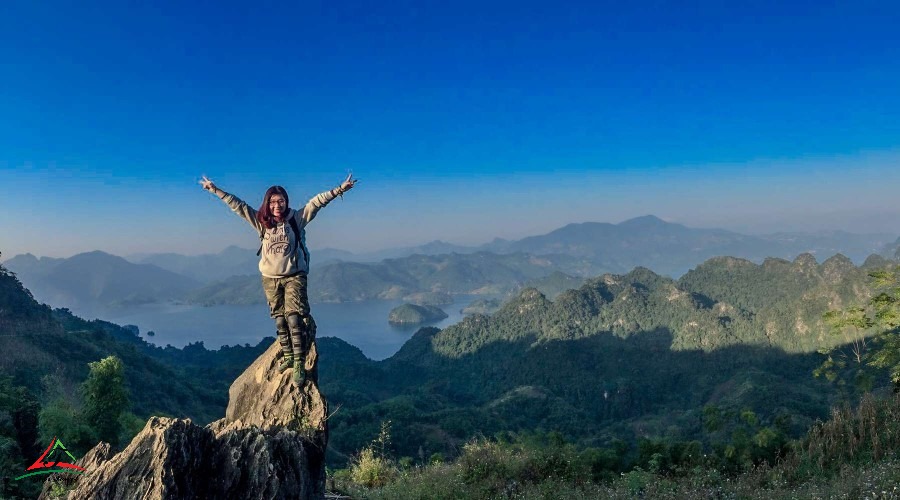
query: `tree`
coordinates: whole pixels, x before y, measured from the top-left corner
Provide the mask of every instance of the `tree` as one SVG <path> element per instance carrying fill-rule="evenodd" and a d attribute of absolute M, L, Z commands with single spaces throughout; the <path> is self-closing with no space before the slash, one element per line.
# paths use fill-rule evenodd
<path fill-rule="evenodd" d="M 870 273 L 875 286 L 879 293 L 870 300 L 870 306 L 873 311 L 874 323 L 880 331 L 875 338 L 875 347 L 871 355 L 870 364 L 875 367 L 888 370 L 896 391 L 900 389 L 900 266 L 896 266 L 892 269 Z"/>
<path fill-rule="evenodd" d="M 832 332 L 842 336 L 845 343 L 819 352 L 827 355 L 827 359 L 814 372 L 814 376 L 824 376 L 830 381 L 837 380 L 850 361 L 856 366 L 854 377 L 858 386 L 865 390 L 870 390 L 872 384 L 871 369 L 887 369 L 896 388 L 900 389 L 900 265 L 889 269 L 881 270 L 869 273 L 872 298 L 863 306 L 850 307 L 845 309 L 828 311 L 824 316 L 825 322 L 832 327 Z"/>
<path fill-rule="evenodd" d="M 870 353 L 872 330 L 874 322 L 867 307 L 852 307 L 841 310 L 832 310 L 825 313 L 823 317 L 826 324 L 830 326 L 832 334 L 839 337 L 843 343 L 818 351 L 827 356 L 826 360 L 813 372 L 816 377 L 823 376 L 830 382 L 838 381 L 838 385 L 844 385 L 844 380 L 840 377 L 849 366 L 853 371 L 853 376 L 856 386 L 865 391 L 871 390 L 873 380 L 868 371 L 868 360 Z"/>
<path fill-rule="evenodd" d="M 120 359 L 115 356 L 110 356 L 97 362 L 89 363 L 90 372 L 88 378 L 82 385 L 81 390 L 84 401 L 84 405 L 82 414 L 84 421 L 91 426 L 99 439 L 114 445 L 118 443 L 121 429 L 120 417 L 127 410 L 129 403 L 127 390 L 124 385 L 124 368 Z"/>

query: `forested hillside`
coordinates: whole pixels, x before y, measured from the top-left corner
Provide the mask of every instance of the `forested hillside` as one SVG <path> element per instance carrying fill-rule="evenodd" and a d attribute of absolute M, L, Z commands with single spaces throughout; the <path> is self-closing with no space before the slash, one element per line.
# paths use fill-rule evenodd
<path fill-rule="evenodd" d="M 469 437 L 507 431 L 560 431 L 568 439 L 584 444 L 610 446 L 618 440 L 634 444 L 640 437 L 698 440 L 709 446 L 728 441 L 742 411 L 753 411 L 757 433 L 764 427 L 783 440 L 800 435 L 816 418 L 824 418 L 840 391 L 812 374 L 824 359 L 816 350 L 845 341 L 832 333 L 821 318 L 828 309 L 862 303 L 868 299 L 867 272 L 838 255 L 819 265 L 807 254 L 791 262 L 773 258 L 760 265 L 734 258 L 713 258 L 678 281 L 639 268 L 625 275 L 603 275 L 550 301 L 534 289 L 525 290 L 491 316 L 475 314 L 444 330 L 422 329 L 394 356 L 380 363 L 367 361 L 349 348 L 323 344 L 323 375 L 323 391 L 342 407 L 333 422 L 335 452 L 349 453 L 376 435 L 382 419 L 394 422 L 394 443 L 400 455 L 416 456 L 417 452 L 450 454 Z M 718 434 L 705 432 L 701 426 L 706 411 L 720 412 L 727 423 Z"/>
<path fill-rule="evenodd" d="M 139 418 L 155 415 L 189 416 L 202 424 L 220 417 L 227 403 L 227 389 L 231 382 L 272 340 L 268 339 L 255 347 L 226 347 L 218 351 L 208 351 L 200 344 L 193 344 L 183 349 L 159 348 L 146 343 L 127 328 L 101 321 L 84 321 L 63 309 L 51 310 L 48 306 L 37 303 L 14 275 L 0 265 L 0 353 L 0 380 L 5 394 L 15 402 L 7 412 L 28 412 L 14 418 L 15 430 L 23 447 L 31 449 L 37 435 L 38 416 L 51 407 L 62 420 L 58 424 L 76 426 L 74 419 L 67 420 L 60 412 L 74 416 L 82 405 L 83 384 L 89 375 L 89 364 L 113 356 L 122 362 L 124 388 L 128 394 L 128 409 Z M 75 451 L 84 451 L 73 441 Z"/>
<path fill-rule="evenodd" d="M 191 417 L 200 421 L 209 421 L 218 417 L 227 402 L 228 377 L 239 367 L 228 365 L 228 347 L 218 354 L 216 362 L 204 367 L 202 352 L 210 353 L 197 344 L 183 350 L 157 348 L 145 342 L 128 329 L 103 321 L 85 321 L 64 310 L 54 310 L 33 300 L 14 276 L 0 267 L 0 348 L 6 354 L 0 358 L 0 373 L 11 377 L 14 384 L 26 387 L 40 398 L 49 390 L 73 394 L 76 386 L 87 377 L 89 363 L 113 355 L 121 359 L 126 367 L 125 382 L 132 395 L 133 410 L 140 415 L 161 414 Z M 249 354 L 236 361 L 246 362 Z M 211 387 L 206 381 L 216 381 Z"/>
<path fill-rule="evenodd" d="M 645 358 L 652 353 L 657 365 L 608 347 L 601 357 L 628 361 L 617 366 L 617 373 L 640 381 L 641 390 L 666 386 L 653 378 L 675 377 L 676 392 L 696 394 L 703 409 L 681 411 L 681 403 L 664 391 L 640 409 L 642 417 L 621 416 L 622 426 L 611 425 L 597 434 L 595 429 L 574 435 L 559 422 L 572 408 L 540 428 L 475 436 L 459 448 L 459 457 L 447 464 L 439 453 L 428 456 L 418 448 L 423 467 L 410 467 L 416 458 L 397 458 L 402 449 L 386 447 L 402 426 L 385 420 L 374 439 L 334 478 L 337 489 L 364 498 L 495 498 L 503 495 L 528 498 L 893 498 L 898 495 L 900 452 L 900 315 L 900 265 L 870 258 L 863 302 L 848 302 L 824 315 L 825 323 L 835 332 L 854 335 L 853 341 L 828 348 L 814 360 L 808 354 L 787 354 L 779 349 L 732 346 L 704 351 L 667 351 L 678 356 L 704 354 L 691 360 L 695 374 L 659 355 L 665 344 L 640 348 Z M 741 266 L 743 278 L 729 282 L 736 289 L 718 288 L 718 292 L 742 303 L 741 311 L 754 315 L 789 297 L 773 291 L 768 302 L 759 292 L 769 285 L 796 286 L 792 291 L 813 297 L 821 294 L 819 277 L 847 287 L 840 260 L 819 265 L 807 257 L 793 263 L 771 261 L 767 270 L 726 258 L 707 263 L 708 277 L 730 267 Z M 814 413 L 821 399 L 840 394 L 828 417 L 811 423 L 798 417 Z M 410 395 L 378 407 L 404 419 L 403 405 L 418 398 Z M 442 333 L 420 331 L 420 354 L 427 354 Z M 803 366 L 810 361 L 815 373 L 832 382 L 828 385 L 811 384 Z M 524 315 L 541 298 L 531 292 L 514 312 Z M 717 384 L 712 392 L 694 390 L 724 379 L 722 375 L 739 366 L 728 382 Z M 517 392 L 531 399 L 548 393 L 522 386 Z M 567 365 L 559 364 L 552 375 L 567 379 Z M 483 348 L 444 363 L 451 365 L 482 352 Z M 538 420 L 547 413 L 525 413 L 524 420 Z M 630 432 L 635 435 L 631 444 L 618 438 Z M 765 337 L 771 340 L 772 327 L 762 325 Z M 447 411 L 431 413 L 435 421 L 447 415 Z M 627 335 L 626 343 L 648 334 Z M 702 288 L 703 280 L 694 275 L 693 284 Z M 577 351 L 571 350 L 567 360 L 579 359 Z M 535 406 L 526 401 L 516 410 Z M 668 407 L 660 413 L 652 404 Z M 456 405 L 472 403 L 458 398 Z M 537 339 L 530 348 L 542 346 Z"/>

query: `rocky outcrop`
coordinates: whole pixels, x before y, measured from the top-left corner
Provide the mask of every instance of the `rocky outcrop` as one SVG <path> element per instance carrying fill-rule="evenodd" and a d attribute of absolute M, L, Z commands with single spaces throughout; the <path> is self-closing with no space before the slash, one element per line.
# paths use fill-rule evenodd
<path fill-rule="evenodd" d="M 118 499 L 123 498 L 158 499 L 230 498 L 277 499 L 315 499 L 325 497 L 325 450 L 327 443 L 327 405 L 317 389 L 317 353 L 314 342 L 307 360 L 308 380 L 302 387 L 296 387 L 290 371 L 278 374 L 277 367 L 280 347 L 275 343 L 251 365 L 231 386 L 226 417 L 201 428 L 188 419 L 153 417 L 125 449 L 113 456 L 107 444 L 101 443 L 77 462 L 88 470 L 76 479 L 66 498 Z M 40 498 L 51 498 L 51 483 L 59 478 L 49 478 Z"/>

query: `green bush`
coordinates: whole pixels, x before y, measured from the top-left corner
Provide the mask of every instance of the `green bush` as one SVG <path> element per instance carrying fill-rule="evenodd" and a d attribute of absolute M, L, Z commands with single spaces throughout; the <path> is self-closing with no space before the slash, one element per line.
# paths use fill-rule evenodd
<path fill-rule="evenodd" d="M 378 488 L 384 486 L 394 479 L 398 474 L 398 469 L 387 459 L 382 457 L 376 456 L 375 450 L 371 448 L 366 448 L 360 452 L 358 457 L 351 466 L 350 471 L 350 479 L 358 485 L 370 488 Z"/>

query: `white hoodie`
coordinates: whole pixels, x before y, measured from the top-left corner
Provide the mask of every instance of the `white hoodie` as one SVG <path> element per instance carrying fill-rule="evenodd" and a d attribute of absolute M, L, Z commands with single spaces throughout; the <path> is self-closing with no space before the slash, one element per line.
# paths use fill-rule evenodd
<path fill-rule="evenodd" d="M 231 194 L 227 193 L 221 198 L 232 210 L 254 227 L 259 235 L 264 232 L 260 255 L 259 270 L 263 276 L 275 278 L 288 276 L 299 273 L 307 274 L 309 270 L 309 252 L 305 244 L 305 226 L 312 221 L 318 211 L 335 198 L 331 191 L 326 191 L 315 196 L 299 211 L 292 209 L 283 223 L 278 223 L 275 228 L 268 229 L 256 219 L 257 211 L 251 207 L 245 202 Z M 287 218 L 294 218 L 300 234 L 294 235 Z M 288 255 L 289 249 L 296 249 Z"/>

